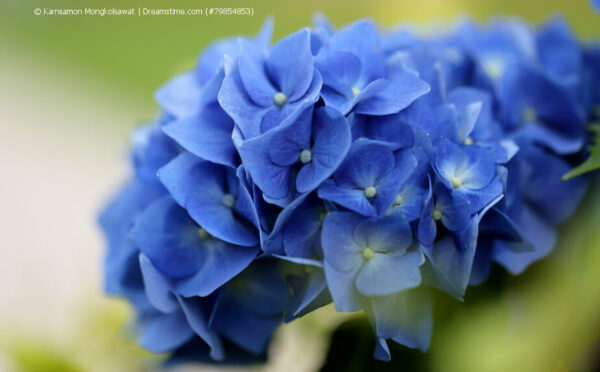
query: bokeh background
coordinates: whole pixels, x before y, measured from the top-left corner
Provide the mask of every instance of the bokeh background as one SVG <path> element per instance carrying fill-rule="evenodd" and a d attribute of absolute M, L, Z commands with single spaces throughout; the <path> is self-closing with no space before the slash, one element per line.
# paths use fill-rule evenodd
<path fill-rule="evenodd" d="M 483 22 L 495 16 L 519 16 L 536 25 L 553 16 L 562 15 L 583 40 L 600 40 L 600 13 L 594 13 L 587 0 L 361 0 L 275 1 L 245 0 L 0 0 L 0 253 L 0 371 L 153 371 L 160 358 L 137 349 L 127 329 L 128 306 L 121 301 L 103 297 L 100 273 L 104 243 L 94 220 L 100 207 L 128 176 L 127 145 L 132 128 L 158 114 L 152 93 L 171 76 L 192 66 L 200 50 L 214 39 L 237 34 L 254 34 L 268 14 L 275 17 L 275 40 L 308 24 L 314 11 L 325 13 L 336 27 L 365 16 L 388 26 L 407 21 L 422 27 L 444 27 L 460 17 L 472 17 Z M 563 227 L 558 248 L 549 259 L 534 265 L 517 279 L 495 269 L 493 280 L 484 286 L 469 289 L 464 305 L 448 299 L 439 303 L 432 347 L 427 355 L 395 348 L 394 358 L 406 359 L 405 369 L 445 371 L 578 371 L 600 366 L 600 195 L 595 189 L 572 220 Z M 352 327 L 365 328 L 360 318 L 339 317 L 329 307 L 284 327 L 276 334 L 267 366 L 251 366 L 249 370 L 288 371 L 312 371 L 326 363 L 330 338 L 346 340 L 347 369 L 363 370 L 371 357 L 362 358 L 358 352 L 348 353 L 362 339 L 352 339 Z M 160 8 L 253 7 L 255 16 L 146 16 L 142 17 L 34 16 L 34 8 L 81 8 L 85 7 Z M 187 367 L 182 370 L 213 370 L 215 366 Z M 368 364 L 369 368 L 390 369 L 390 365 Z M 328 363 L 340 355 L 330 350 Z"/>

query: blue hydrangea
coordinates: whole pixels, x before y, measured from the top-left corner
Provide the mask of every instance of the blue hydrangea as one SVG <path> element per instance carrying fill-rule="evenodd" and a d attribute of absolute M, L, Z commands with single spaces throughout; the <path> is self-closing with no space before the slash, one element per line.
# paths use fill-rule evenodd
<path fill-rule="evenodd" d="M 562 19 L 554 19 L 536 29 L 517 20 L 497 20 L 485 27 L 467 21 L 450 33 L 424 37 L 407 29 L 385 30 L 364 19 L 336 31 L 324 17 L 317 17 L 313 28 L 300 30 L 271 45 L 272 21 L 268 20 L 256 37 L 234 38 L 214 42 L 200 55 L 196 68 L 173 78 L 156 92 L 161 112 L 155 121 L 133 133 L 132 178 L 106 207 L 99 218 L 108 246 L 105 262 L 106 293 L 127 298 L 136 310 L 140 345 L 155 353 L 169 353 L 169 362 L 188 361 L 252 362 L 265 360 L 268 343 L 277 327 L 331 303 L 340 312 L 363 311 L 373 326 L 376 341 L 375 358 L 390 360 L 388 341 L 427 351 L 432 335 L 433 288 L 461 300 L 469 286 L 485 282 L 494 262 L 515 275 L 552 252 L 557 240 L 557 227 L 574 213 L 587 191 L 587 180 L 581 177 L 561 182 L 561 178 L 586 151 L 585 123 L 600 118 L 600 47 L 580 43 Z"/>

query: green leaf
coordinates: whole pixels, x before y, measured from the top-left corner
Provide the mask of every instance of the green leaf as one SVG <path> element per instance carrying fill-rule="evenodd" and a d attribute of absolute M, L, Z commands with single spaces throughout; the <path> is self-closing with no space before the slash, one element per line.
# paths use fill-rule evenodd
<path fill-rule="evenodd" d="M 584 162 L 572 169 L 560 178 L 564 181 L 584 174 L 595 170 L 600 169 L 600 123 L 596 123 L 590 126 L 590 130 L 595 133 L 595 137 L 592 144 L 590 148 L 590 156 Z"/>

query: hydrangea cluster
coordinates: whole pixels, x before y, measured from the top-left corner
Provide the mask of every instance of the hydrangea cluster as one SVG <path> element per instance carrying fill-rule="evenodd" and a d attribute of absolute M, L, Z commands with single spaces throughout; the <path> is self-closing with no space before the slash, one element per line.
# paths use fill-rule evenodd
<path fill-rule="evenodd" d="M 300 30 L 271 45 L 272 23 L 268 20 L 256 37 L 227 39 L 213 43 L 201 54 L 195 68 L 172 79 L 155 93 L 162 112 L 156 121 L 134 132 L 132 158 L 135 175 L 99 217 L 109 244 L 105 265 L 106 291 L 126 298 L 135 306 L 142 347 L 156 353 L 169 353 L 173 359 L 240 361 L 264 358 L 267 344 L 276 328 L 331 302 L 339 312 L 363 311 L 373 325 L 377 359 L 389 360 L 389 340 L 426 351 L 432 335 L 432 290 L 441 290 L 460 300 L 468 286 L 485 282 L 494 262 L 516 275 L 549 253 L 556 244 L 556 227 L 572 215 L 586 192 L 586 180 L 581 177 L 562 182 L 560 177 L 585 156 L 587 137 L 584 124 L 600 116 L 600 47 L 582 45 L 560 19 L 534 29 L 515 20 L 498 20 L 485 27 L 468 22 L 445 34 L 425 37 L 407 29 L 383 30 L 365 19 L 335 31 L 323 18 L 313 28 Z"/>

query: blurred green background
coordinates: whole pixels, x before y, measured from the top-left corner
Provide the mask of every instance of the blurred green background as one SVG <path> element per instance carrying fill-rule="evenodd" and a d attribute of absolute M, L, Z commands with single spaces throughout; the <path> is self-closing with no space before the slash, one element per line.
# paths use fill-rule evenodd
<path fill-rule="evenodd" d="M 174 74 L 192 66 L 202 48 L 217 38 L 240 34 L 254 34 L 268 15 L 275 16 L 275 40 L 308 24 L 314 11 L 325 13 L 336 27 L 363 17 L 370 17 L 387 26 L 409 21 L 423 28 L 449 24 L 458 17 L 469 16 L 483 22 L 495 16 L 519 16 L 537 25 L 553 15 L 562 15 L 582 39 L 600 39 L 600 14 L 593 12 L 587 0 L 497 0 L 342 1 L 176 0 L 0 0 L 0 185 L 0 246 L 4 255 L 0 263 L 0 371 L 131 371 L 152 369 L 157 359 L 137 349 L 126 333 L 127 306 L 116 300 L 105 299 L 101 292 L 100 269 L 103 241 L 93 222 L 99 206 L 128 175 L 126 152 L 130 129 L 158 114 L 152 92 Z M 591 194 L 575 218 L 562 228 L 559 246 L 548 260 L 533 266 L 517 279 L 497 270 L 490 284 L 470 289 L 464 304 L 441 298 L 431 351 L 426 356 L 396 349 L 397 360 L 406 360 L 405 369 L 448 371 L 548 371 L 587 370 L 600 364 L 600 233 L 600 197 Z M 281 329 L 276 336 L 269 364 L 252 370 L 311 371 L 325 361 L 329 335 L 347 317 L 336 315 L 329 307 Z M 34 8 L 169 8 L 254 7 L 254 16 L 34 16 Z M 354 365 L 355 370 L 366 368 L 393 368 L 382 364 Z"/>

